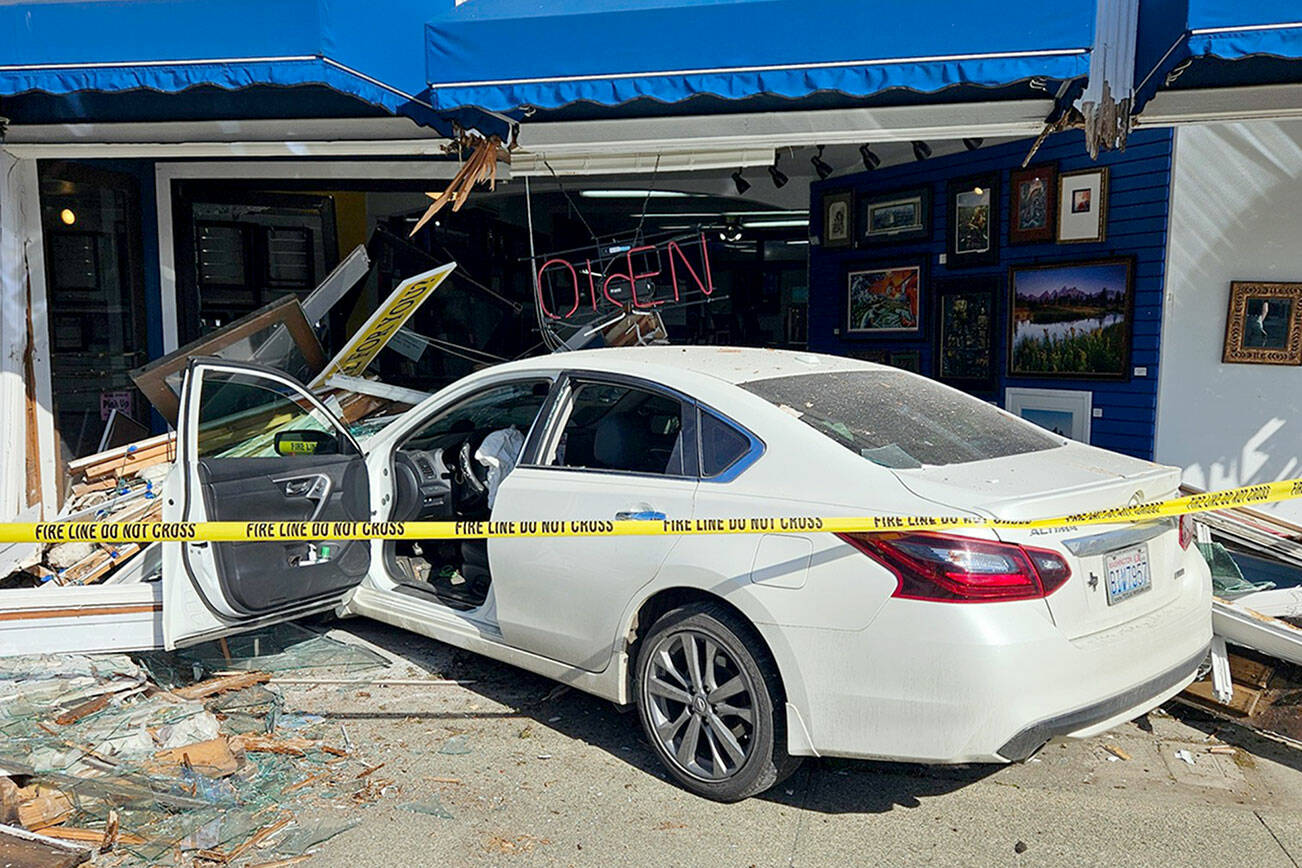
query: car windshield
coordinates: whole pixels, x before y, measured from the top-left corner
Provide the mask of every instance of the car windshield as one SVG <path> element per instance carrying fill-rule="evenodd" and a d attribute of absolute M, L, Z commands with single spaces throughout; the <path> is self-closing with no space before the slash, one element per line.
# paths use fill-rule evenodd
<path fill-rule="evenodd" d="M 1021 421 L 1011 418 L 988 403 L 957 393 L 928 379 L 897 370 L 868 370 L 805 374 L 740 383 L 741 387 L 779 407 L 848 449 L 877 464 L 896 469 L 970 462 L 1050 449 L 1062 445 L 1062 440 Z"/>

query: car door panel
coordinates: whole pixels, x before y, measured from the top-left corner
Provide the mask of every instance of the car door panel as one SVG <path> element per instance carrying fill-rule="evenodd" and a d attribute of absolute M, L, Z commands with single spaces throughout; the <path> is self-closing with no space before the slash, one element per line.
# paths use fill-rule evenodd
<path fill-rule="evenodd" d="M 681 536 L 645 536 L 490 539 L 489 560 L 496 595 L 498 623 L 506 643 L 591 671 L 604 670 L 619 630 L 619 621 L 629 599 L 654 578 Z M 492 520 L 614 520 L 617 513 L 663 513 L 668 520 L 692 518 L 696 479 L 644 477 L 577 471 L 548 467 L 519 467 L 500 485 Z"/>
<path fill-rule="evenodd" d="M 316 457 L 298 456 L 255 458 L 200 459 L 199 470 L 209 519 L 221 521 L 366 521 L 365 472 L 359 456 L 333 455 Z M 336 593 L 356 583 L 370 566 L 367 541 L 342 541 L 328 559 L 317 563 L 308 542 L 228 542 L 213 544 L 218 568 L 226 578 L 222 588 L 232 607 L 254 614 L 266 612 L 292 599 L 309 599 Z M 292 571 L 292 581 L 283 581 L 285 571 Z"/>
<path fill-rule="evenodd" d="M 345 427 L 301 384 L 274 368 L 212 360 L 192 360 L 183 386 L 178 431 L 178 462 L 167 482 L 165 521 L 251 521 L 364 520 L 369 517 L 369 483 L 364 457 Z M 240 541 L 163 543 L 164 645 L 171 648 L 333 608 L 362 580 L 370 565 L 370 546 L 367 541 L 253 542 Z"/>

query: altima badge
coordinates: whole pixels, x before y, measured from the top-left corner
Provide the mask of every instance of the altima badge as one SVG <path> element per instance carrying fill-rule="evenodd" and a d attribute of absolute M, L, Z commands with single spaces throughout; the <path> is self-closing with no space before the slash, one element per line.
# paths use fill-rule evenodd
<path fill-rule="evenodd" d="M 1099 579 L 1095 574 L 1091 572 L 1090 577 L 1087 583 L 1091 590 L 1097 590 Z"/>

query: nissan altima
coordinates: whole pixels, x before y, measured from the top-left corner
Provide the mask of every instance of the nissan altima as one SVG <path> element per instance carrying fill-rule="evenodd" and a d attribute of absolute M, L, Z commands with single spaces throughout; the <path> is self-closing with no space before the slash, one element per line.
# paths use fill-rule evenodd
<path fill-rule="evenodd" d="M 1137 716 L 1171 697 L 1193 678 L 1211 642 L 1210 577 L 1185 521 L 1166 520 L 1039 529 L 831 534 L 780 523 L 759 534 L 164 544 L 164 635 L 169 648 L 319 611 L 374 618 L 550 677 L 636 710 L 650 747 L 681 786 L 708 798 L 731 802 L 762 792 L 812 755 L 958 763 L 1024 761 L 1054 736 L 1087 736 Z M 192 361 L 184 384 L 177 464 L 164 501 L 166 520 L 358 520 L 473 519 L 542 521 L 958 514 L 977 518 L 1030 519 L 1157 500 L 1176 494 L 1179 471 L 1063 438 L 935 381 L 894 368 L 817 354 L 730 348 L 665 346 L 558 353 L 487 368 L 450 385 L 360 442 L 330 406 L 281 372 L 212 359 Z"/>

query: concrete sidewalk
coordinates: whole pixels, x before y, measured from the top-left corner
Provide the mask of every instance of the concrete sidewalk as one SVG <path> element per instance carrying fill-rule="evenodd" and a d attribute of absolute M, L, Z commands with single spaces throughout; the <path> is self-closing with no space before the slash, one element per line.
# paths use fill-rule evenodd
<path fill-rule="evenodd" d="M 720 805 L 691 796 L 667 781 L 642 737 L 637 719 L 595 699 L 531 675 L 374 622 L 341 621 L 335 636 L 371 643 L 396 657 L 393 677 L 436 675 L 475 682 L 464 686 L 286 686 L 289 709 L 325 715 L 342 723 L 368 763 L 382 763 L 394 790 L 364 809 L 321 802 L 322 817 L 359 816 L 362 823 L 323 844 L 310 864 L 323 866 L 471 864 L 672 864 L 722 866 L 937 863 L 1042 865 L 1157 864 L 1296 866 L 1302 857 L 1302 752 L 1192 713 L 1158 714 L 1088 741 L 1052 743 L 1034 760 L 1019 766 L 948 768 L 832 760 L 809 763 L 777 790 L 737 805 Z M 451 819 L 413 812 L 401 805 L 437 797 Z M 469 753 L 439 753 L 458 734 Z M 1234 754 L 1211 754 L 1207 748 L 1225 742 L 1239 747 Z"/>

